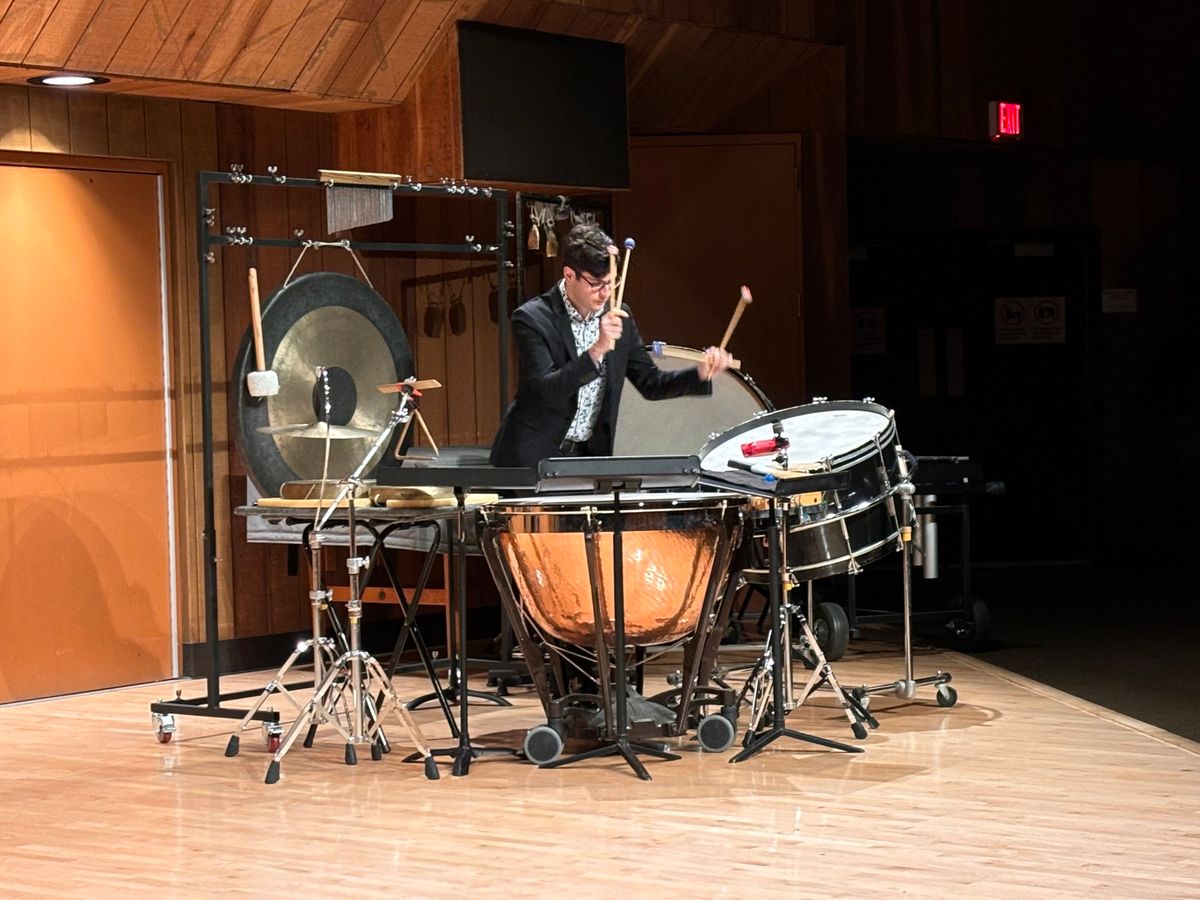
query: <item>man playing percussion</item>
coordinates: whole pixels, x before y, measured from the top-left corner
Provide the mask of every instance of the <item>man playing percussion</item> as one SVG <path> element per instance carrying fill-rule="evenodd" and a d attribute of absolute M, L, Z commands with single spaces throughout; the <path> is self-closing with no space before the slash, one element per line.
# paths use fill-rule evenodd
<path fill-rule="evenodd" d="M 494 466 L 532 467 L 548 456 L 610 456 L 621 395 L 626 376 L 643 396 L 651 400 L 712 393 L 711 378 L 728 368 L 732 359 L 726 351 L 710 346 L 698 367 L 669 372 L 659 369 L 648 355 L 633 319 L 624 308 L 608 308 L 614 285 L 615 268 L 610 261 L 617 251 L 611 239 L 595 225 L 578 225 L 567 235 L 562 279 L 545 293 L 522 304 L 511 317 L 518 358 L 519 384 L 514 401 L 507 410 L 494 441 L 490 459 Z"/>

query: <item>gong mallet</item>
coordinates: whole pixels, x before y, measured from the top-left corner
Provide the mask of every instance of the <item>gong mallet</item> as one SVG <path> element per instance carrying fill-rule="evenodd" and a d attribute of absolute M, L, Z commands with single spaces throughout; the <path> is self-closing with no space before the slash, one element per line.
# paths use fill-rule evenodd
<path fill-rule="evenodd" d="M 249 394 L 253 397 L 266 397 L 276 395 L 279 390 L 279 380 L 276 372 L 267 368 L 265 362 L 258 281 L 256 268 L 252 267 L 248 269 L 248 280 L 256 370 L 247 374 L 247 386 Z"/>
<path fill-rule="evenodd" d="M 746 307 L 752 303 L 752 297 L 748 286 L 742 285 L 739 299 L 737 305 L 721 341 L 718 349 L 724 351 Z"/>
<path fill-rule="evenodd" d="M 626 251 L 622 263 L 622 269 L 619 283 L 616 288 L 615 301 L 613 304 L 614 309 L 619 310 L 622 308 L 623 298 L 629 265 L 631 253 L 635 246 L 635 241 L 631 238 L 626 238 L 623 243 Z"/>

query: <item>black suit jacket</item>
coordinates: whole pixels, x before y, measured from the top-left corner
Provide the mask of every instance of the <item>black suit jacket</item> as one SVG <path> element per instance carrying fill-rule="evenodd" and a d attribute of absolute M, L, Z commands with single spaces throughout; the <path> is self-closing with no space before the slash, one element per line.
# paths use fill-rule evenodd
<path fill-rule="evenodd" d="M 518 356 L 519 380 L 516 396 L 505 415 L 493 443 L 490 457 L 493 465 L 533 467 L 542 459 L 562 455 L 559 448 L 575 415 L 580 387 L 600 376 L 588 353 L 579 356 L 560 289 L 556 286 L 523 304 L 512 315 L 512 333 Z M 610 455 L 621 396 L 626 376 L 645 398 L 655 400 L 687 395 L 712 394 L 712 383 L 701 380 L 695 368 L 667 372 L 657 367 L 646 351 L 632 316 L 624 320 L 623 333 L 615 348 L 606 357 L 606 385 L 600 413 L 588 445 L 590 454 L 600 456 Z"/>

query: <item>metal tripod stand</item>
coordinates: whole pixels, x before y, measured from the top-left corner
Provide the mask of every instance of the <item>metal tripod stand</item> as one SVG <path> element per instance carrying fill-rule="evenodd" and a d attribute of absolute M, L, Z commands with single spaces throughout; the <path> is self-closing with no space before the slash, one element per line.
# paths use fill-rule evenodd
<path fill-rule="evenodd" d="M 863 752 L 861 748 L 790 729 L 786 723 L 787 713 L 800 705 L 820 686 L 829 684 L 850 722 L 854 735 L 861 739 L 867 735 L 863 722 L 877 728 L 877 723 L 854 696 L 842 689 L 810 629 L 806 615 L 784 603 L 785 588 L 791 588 L 791 577 L 786 564 L 785 530 L 780 523 L 786 518 L 787 502 L 771 498 L 768 524 L 770 628 L 767 648 L 748 678 L 743 694 L 752 696 L 751 720 L 746 730 L 744 749 L 731 758 L 730 763 L 745 761 L 781 737 L 787 737 L 846 752 Z M 804 644 L 814 663 L 812 674 L 798 701 L 795 700 L 792 667 L 791 619 L 794 614 L 801 629 Z M 765 683 L 768 679 L 770 683 L 769 696 Z M 764 726 L 769 713 L 770 723 Z"/>
<path fill-rule="evenodd" d="M 331 723 L 345 741 L 345 764 L 356 765 L 358 744 L 370 744 L 372 760 L 381 760 L 386 744 L 381 713 L 389 706 L 407 731 L 418 754 L 424 758 L 426 776 L 431 779 L 439 778 L 438 769 L 420 730 L 407 708 L 399 699 L 380 663 L 361 647 L 361 575 L 369 560 L 358 556 L 354 504 L 351 499 L 348 509 L 349 553 L 347 564 L 349 579 L 349 600 L 347 606 L 348 647 L 330 665 L 276 751 L 266 773 L 265 782 L 272 785 L 280 779 L 282 761 L 303 729 L 308 728 L 307 745 L 317 725 L 326 722 Z M 354 472 L 341 483 L 341 488 L 315 527 L 313 536 L 318 538 L 335 510 L 361 483 L 362 475 L 386 444 L 395 428 L 415 414 L 416 392 L 410 389 L 402 391 L 401 402 Z M 345 712 L 344 717 L 336 713 L 340 700 Z M 376 693 L 382 698 L 378 709 L 373 698 Z M 315 588 L 312 594 L 323 593 Z"/>
<path fill-rule="evenodd" d="M 957 701 L 957 691 L 948 684 L 953 679 L 950 673 L 939 671 L 934 675 L 921 678 L 914 678 L 911 617 L 912 607 L 911 597 L 912 537 L 916 514 L 913 498 L 915 490 L 909 476 L 908 459 L 902 448 L 897 444 L 896 455 L 900 479 L 895 492 L 887 498 L 891 514 L 896 517 L 895 494 L 900 497 L 899 519 L 900 523 L 903 635 L 905 671 L 903 677 L 892 682 L 871 686 L 853 688 L 852 695 L 865 705 L 869 700 L 869 695 L 877 693 L 894 693 L 899 699 L 912 700 L 918 687 L 936 686 L 936 700 L 939 706 L 952 707 Z"/>
<path fill-rule="evenodd" d="M 324 587 L 321 580 L 323 535 L 318 531 L 309 535 L 308 548 L 310 555 L 310 592 L 312 637 L 299 643 L 293 652 L 266 685 L 229 740 L 225 752 L 226 757 L 236 756 L 240 748 L 240 737 L 255 719 L 258 712 L 271 696 L 278 694 L 288 701 L 296 712 L 302 712 L 304 707 L 290 692 L 285 682 L 287 674 L 303 655 L 311 650 L 313 654 L 313 691 L 319 689 L 328 670 L 334 666 L 338 657 L 337 646 L 333 638 L 324 637 L 321 616 L 329 607 L 330 591 Z M 340 695 L 333 695 L 330 708 L 321 708 L 313 721 L 304 742 L 306 747 L 311 746 L 317 725 L 328 720 L 328 716 L 335 711 Z M 264 728 L 268 750 L 274 752 L 280 749 L 283 728 L 275 722 L 264 722 Z"/>

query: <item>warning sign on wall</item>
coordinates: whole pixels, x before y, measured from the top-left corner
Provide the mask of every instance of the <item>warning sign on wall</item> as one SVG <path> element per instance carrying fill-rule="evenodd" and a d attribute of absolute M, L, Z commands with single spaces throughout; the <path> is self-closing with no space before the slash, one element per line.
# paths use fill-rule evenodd
<path fill-rule="evenodd" d="M 1066 343 L 1065 320 L 1065 296 L 1052 297 L 1008 297 L 995 299 L 995 344 L 1043 344 Z"/>

